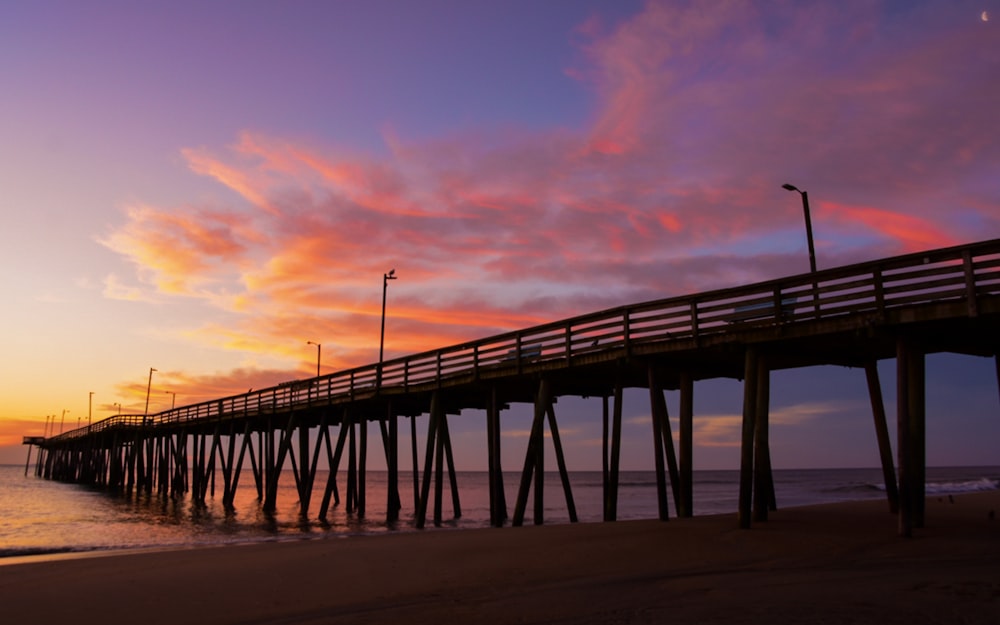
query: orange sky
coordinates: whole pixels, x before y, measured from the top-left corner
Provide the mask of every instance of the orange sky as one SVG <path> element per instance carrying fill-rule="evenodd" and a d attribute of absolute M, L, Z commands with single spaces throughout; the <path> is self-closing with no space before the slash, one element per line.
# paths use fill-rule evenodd
<path fill-rule="evenodd" d="M 4 159 L 5 214 L 13 215 L 2 245 L 8 296 L 0 404 L 0 448 L 45 430 L 46 417 L 71 411 L 66 423 L 144 409 L 148 369 L 154 367 L 150 410 L 198 401 L 309 375 L 315 370 L 315 342 L 322 343 L 324 373 L 377 359 L 383 273 L 395 267 L 399 278 L 388 286 L 386 357 L 402 355 L 613 306 L 773 278 L 807 270 L 800 198 L 780 188 L 788 181 L 809 192 L 820 268 L 1000 236 L 1000 148 L 990 135 L 1000 103 L 997 30 L 964 3 L 858 3 L 779 6 L 733 1 L 723 10 L 653 1 L 564 7 L 455 9 L 458 31 L 421 11 L 390 27 L 360 7 L 338 35 L 317 30 L 318 16 L 248 14 L 223 44 L 202 21 L 176 15 L 157 20 L 132 9 L 94 23 L 85 15 L 43 16 L 26 8 L 4 44 L 8 58 L 37 59 L 10 71 L 9 92 L 20 94 L 0 108 L 12 155 Z M 40 49 L 40 33 L 63 32 L 59 46 Z M 148 44 L 123 56 L 129 32 Z M 265 56 L 258 41 L 284 41 Z M 199 8 L 226 22 L 224 8 Z"/>

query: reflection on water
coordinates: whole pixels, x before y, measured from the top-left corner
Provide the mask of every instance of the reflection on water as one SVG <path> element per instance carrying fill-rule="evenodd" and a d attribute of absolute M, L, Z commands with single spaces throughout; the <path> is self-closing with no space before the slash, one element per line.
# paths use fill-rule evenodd
<path fill-rule="evenodd" d="M 194 546 L 257 541 L 339 537 L 414 529 L 412 474 L 400 472 L 399 495 L 403 506 L 398 522 L 386 523 L 387 475 L 383 472 L 367 473 L 366 515 L 362 517 L 331 501 L 326 523 L 317 519 L 328 475 L 318 471 L 308 516 L 302 517 L 292 474 L 281 476 L 275 513 L 264 513 L 250 474 L 242 477 L 231 512 L 224 509 L 219 490 L 202 505 L 194 504 L 188 497 L 174 498 L 152 494 L 111 494 L 103 490 L 23 476 L 23 467 L 0 466 L 0 556 L 129 548 Z M 775 471 L 775 484 L 779 506 L 884 497 L 880 469 L 824 470 Z M 452 519 L 451 494 L 446 481 L 443 496 L 444 528 L 488 527 L 489 523 L 488 475 L 484 472 L 458 472 L 458 480 L 462 518 Z M 735 512 L 736 508 L 738 471 L 695 471 L 695 515 Z M 621 472 L 618 511 L 619 520 L 657 517 L 657 502 L 653 472 Z M 997 488 L 1000 483 L 1000 467 L 928 469 L 928 492 L 938 493 Z M 575 505 L 581 522 L 598 522 L 602 519 L 603 483 L 601 472 L 574 472 L 570 474 Z M 558 473 L 545 474 L 545 523 L 568 523 L 566 502 Z M 504 475 L 508 513 L 513 514 L 519 474 Z M 526 522 L 531 522 L 533 505 L 529 500 Z M 433 516 L 433 490 L 427 516 Z M 434 529 L 429 517 L 427 529 Z"/>

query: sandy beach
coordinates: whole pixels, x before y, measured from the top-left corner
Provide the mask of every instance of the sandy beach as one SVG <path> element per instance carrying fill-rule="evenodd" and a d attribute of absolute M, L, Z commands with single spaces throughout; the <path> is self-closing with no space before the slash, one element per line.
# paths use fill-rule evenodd
<path fill-rule="evenodd" d="M 453 531 L 434 530 L 373 536 L 28 561 L 23 558 L 0 567 L 0 603 L 5 623 L 291 624 L 348 623 L 799 623 L 1000 623 L 1000 521 L 993 518 L 1000 507 L 1000 491 L 927 499 L 926 524 L 909 539 L 897 537 L 896 520 L 882 500 L 780 510 L 750 530 L 737 530 L 735 515 L 683 519 Z"/>

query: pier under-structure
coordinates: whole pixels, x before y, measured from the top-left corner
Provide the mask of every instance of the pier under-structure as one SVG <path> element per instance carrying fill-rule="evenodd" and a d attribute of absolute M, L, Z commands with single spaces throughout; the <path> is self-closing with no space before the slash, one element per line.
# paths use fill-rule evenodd
<path fill-rule="evenodd" d="M 994 358 L 1000 383 L 1000 239 L 877 260 L 732 288 L 623 306 L 370 365 L 147 415 L 121 415 L 52 437 L 24 437 L 29 448 L 38 447 L 34 471 L 46 478 L 206 501 L 221 478 L 223 504 L 230 506 L 247 465 L 264 510 L 274 510 L 281 473 L 288 467 L 296 483 L 301 515 L 309 517 L 320 458 L 331 468 L 316 515 L 325 520 L 331 503 L 340 504 L 342 481 L 348 511 L 364 516 L 369 427 L 376 426 L 388 472 L 387 520 L 400 517 L 398 419 L 410 417 L 416 526 L 443 521 L 446 472 L 453 515 L 462 515 L 448 421 L 466 409 L 485 410 L 492 524 L 521 525 L 533 494 L 533 523 L 543 523 L 544 446 L 552 444 L 571 521 L 577 518 L 558 428 L 556 399 L 567 395 L 603 399 L 604 520 L 617 519 L 623 388 L 644 388 L 649 390 L 659 518 L 692 515 L 693 396 L 696 382 L 717 377 L 744 381 L 738 508 L 739 527 L 765 521 L 776 505 L 770 462 L 768 416 L 770 373 L 777 370 L 818 365 L 855 367 L 865 372 L 889 508 L 898 515 L 900 535 L 924 524 L 926 354 L 950 352 Z M 500 452 L 503 411 L 513 403 L 532 403 L 534 414 L 512 516 L 504 493 Z M 876 362 L 886 359 L 896 360 L 896 450 L 893 454 Z M 680 390 L 679 432 L 673 436 L 664 398 L 665 390 Z M 417 449 L 416 416 L 428 415 L 424 454 Z"/>

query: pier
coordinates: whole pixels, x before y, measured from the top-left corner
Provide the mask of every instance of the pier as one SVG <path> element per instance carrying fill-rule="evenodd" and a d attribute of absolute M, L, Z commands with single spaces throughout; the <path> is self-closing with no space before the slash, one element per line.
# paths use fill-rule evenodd
<path fill-rule="evenodd" d="M 365 515 L 365 479 L 370 430 L 374 426 L 388 470 L 387 520 L 397 520 L 404 504 L 398 496 L 399 456 L 408 455 L 414 470 L 413 512 L 416 526 L 443 522 L 445 490 L 450 492 L 453 515 L 462 514 L 448 423 L 465 409 L 485 410 L 492 525 L 523 525 L 531 502 L 533 523 L 543 523 L 544 445 L 552 444 L 571 521 L 577 518 L 560 440 L 556 404 L 563 395 L 603 398 L 604 520 L 613 521 L 617 516 L 623 388 L 648 388 L 652 422 L 649 440 L 654 452 L 659 518 L 692 515 L 693 396 L 696 381 L 715 378 L 742 379 L 744 392 L 738 512 L 739 527 L 765 521 L 775 505 L 767 427 L 771 371 L 819 365 L 853 366 L 866 375 L 889 509 L 898 515 L 901 536 L 924 524 L 926 354 L 948 352 L 995 358 L 1000 383 L 1000 239 L 877 260 L 737 287 L 623 306 L 395 359 L 152 414 L 115 416 L 53 437 L 24 437 L 29 449 L 38 448 L 33 470 L 43 478 L 205 501 L 220 481 L 223 504 L 229 507 L 247 466 L 264 510 L 275 509 L 279 478 L 287 467 L 296 482 L 301 516 L 325 520 L 331 504 L 341 502 L 340 479 L 349 511 Z M 532 424 L 512 512 L 501 480 L 500 451 L 503 412 L 512 402 L 534 405 Z M 896 359 L 896 451 L 892 451 L 877 361 Z M 679 432 L 673 436 L 664 397 L 665 390 L 680 390 Z M 321 457 L 331 468 L 318 506 L 311 500 Z M 410 418 L 412 450 L 398 449 L 400 419 Z M 426 448 L 417 450 L 417 417 L 427 416 Z"/>

